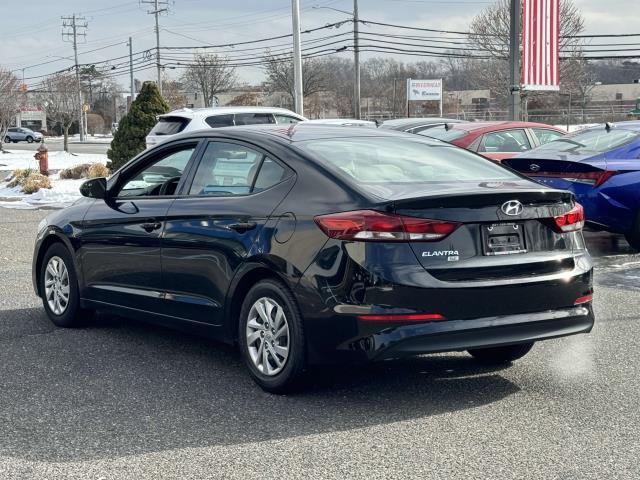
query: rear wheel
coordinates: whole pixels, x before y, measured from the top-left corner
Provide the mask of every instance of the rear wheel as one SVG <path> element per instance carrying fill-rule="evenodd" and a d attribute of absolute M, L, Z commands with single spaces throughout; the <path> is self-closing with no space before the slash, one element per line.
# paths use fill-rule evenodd
<path fill-rule="evenodd" d="M 56 243 L 49 247 L 43 258 L 39 279 L 39 289 L 47 315 L 54 324 L 60 327 L 78 327 L 92 316 L 92 312 L 80 308 L 78 283 L 72 256 L 64 245 Z"/>
<path fill-rule="evenodd" d="M 468 353 L 472 355 L 475 359 L 487 364 L 507 364 L 525 356 L 532 348 L 535 342 L 528 343 L 498 347 L 475 349 L 468 350 Z"/>
<path fill-rule="evenodd" d="M 240 314 L 239 329 L 239 343 L 243 357 L 253 379 L 264 390 L 275 393 L 283 393 L 295 386 L 305 368 L 305 343 L 301 316 L 295 300 L 289 291 L 279 282 L 271 280 L 264 280 L 257 283 L 248 293 L 244 300 Z"/>

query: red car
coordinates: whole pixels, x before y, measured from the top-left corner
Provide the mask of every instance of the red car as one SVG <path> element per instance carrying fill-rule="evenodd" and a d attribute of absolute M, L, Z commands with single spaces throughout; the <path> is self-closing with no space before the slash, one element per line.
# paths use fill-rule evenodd
<path fill-rule="evenodd" d="M 491 159 L 499 161 L 509 158 L 556 139 L 567 134 L 564 130 L 548 125 L 530 122 L 490 121 L 488 122 L 476 122 L 447 124 L 421 131 L 418 134 L 442 140 L 478 153 Z"/>

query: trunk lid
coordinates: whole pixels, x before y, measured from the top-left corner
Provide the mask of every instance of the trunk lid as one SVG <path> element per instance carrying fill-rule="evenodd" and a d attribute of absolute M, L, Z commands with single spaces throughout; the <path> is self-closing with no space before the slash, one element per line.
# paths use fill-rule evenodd
<path fill-rule="evenodd" d="M 411 247 L 421 265 L 434 277 L 442 281 L 482 281 L 550 274 L 573 269 L 573 250 L 580 243 L 576 233 L 558 233 L 554 228 L 554 217 L 567 213 L 574 205 L 572 193 L 535 185 L 529 181 L 507 182 L 466 184 L 430 189 L 430 194 L 420 196 L 404 197 L 398 191 L 398 197 L 393 202 L 394 212 L 399 215 L 461 223 L 458 228 L 442 240 L 431 242 L 410 242 Z M 509 208 L 519 203 L 520 209 Z"/>

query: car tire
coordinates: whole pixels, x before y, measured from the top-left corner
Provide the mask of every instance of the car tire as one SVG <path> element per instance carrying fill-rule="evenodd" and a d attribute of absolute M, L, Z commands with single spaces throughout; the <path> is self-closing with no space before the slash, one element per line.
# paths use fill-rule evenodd
<path fill-rule="evenodd" d="M 4 138 L 4 142 L 7 143 L 11 143 L 11 138 L 7 136 Z"/>
<path fill-rule="evenodd" d="M 534 342 L 530 342 L 521 344 L 487 348 L 475 349 L 468 350 L 468 353 L 474 357 L 477 360 L 485 364 L 507 364 L 523 357 L 532 349 Z"/>
<path fill-rule="evenodd" d="M 631 247 L 636 251 L 640 251 L 640 212 L 638 212 L 634 221 L 633 226 L 631 230 L 625 234 L 625 238 Z"/>
<path fill-rule="evenodd" d="M 274 280 L 262 280 L 254 285 L 247 294 L 243 302 L 240 314 L 238 335 L 240 350 L 252 378 L 263 390 L 273 393 L 285 393 L 293 390 L 298 383 L 305 369 L 305 339 L 301 314 L 294 297 L 284 285 Z"/>
<path fill-rule="evenodd" d="M 33 144 L 34 140 L 32 136 L 27 136 L 26 139 L 27 143 L 31 144 L 32 142 Z"/>
<path fill-rule="evenodd" d="M 56 326 L 69 328 L 81 326 L 92 318 L 92 311 L 81 309 L 77 276 L 71 254 L 63 244 L 55 243 L 49 247 L 44 256 L 40 270 L 39 280 L 39 287 L 45 311 L 50 319 Z"/>

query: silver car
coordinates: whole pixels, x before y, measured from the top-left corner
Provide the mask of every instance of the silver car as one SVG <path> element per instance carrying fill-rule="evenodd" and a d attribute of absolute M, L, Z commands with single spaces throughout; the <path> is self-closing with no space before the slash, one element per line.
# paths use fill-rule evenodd
<path fill-rule="evenodd" d="M 41 142 L 43 137 L 41 133 L 32 131 L 31 129 L 20 127 L 10 127 L 5 136 L 4 141 L 7 143 L 13 142 L 16 143 L 21 141 L 25 141 L 29 143 L 33 143 L 34 141 Z"/>

